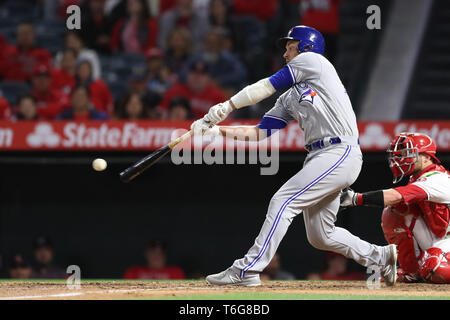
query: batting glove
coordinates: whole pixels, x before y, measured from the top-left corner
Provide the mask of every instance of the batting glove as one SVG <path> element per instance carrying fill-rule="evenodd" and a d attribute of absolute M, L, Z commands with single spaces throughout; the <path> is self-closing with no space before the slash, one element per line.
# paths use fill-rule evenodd
<path fill-rule="evenodd" d="M 229 101 L 227 101 L 223 103 L 220 103 L 211 107 L 209 111 L 203 118 L 207 123 L 214 124 L 214 125 L 226 119 L 228 115 L 232 112 L 233 109 Z"/>
<path fill-rule="evenodd" d="M 215 125 L 209 129 L 205 131 L 204 135 L 207 136 L 215 137 L 218 136 L 222 136 L 221 132 L 220 131 L 220 126 L 217 126 Z"/>
<path fill-rule="evenodd" d="M 212 125 L 209 123 L 205 122 L 205 120 L 203 119 L 198 119 L 192 123 L 190 129 L 193 130 L 195 135 L 203 135 Z"/>
<path fill-rule="evenodd" d="M 344 208 L 356 206 L 357 205 L 357 201 L 358 193 L 353 191 L 351 188 L 346 188 L 342 190 L 342 193 L 340 199 L 340 206 Z"/>

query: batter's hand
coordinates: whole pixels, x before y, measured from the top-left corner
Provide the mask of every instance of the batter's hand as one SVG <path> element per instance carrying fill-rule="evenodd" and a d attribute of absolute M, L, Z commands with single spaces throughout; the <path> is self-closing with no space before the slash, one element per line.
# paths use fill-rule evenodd
<path fill-rule="evenodd" d="M 204 135 L 207 136 L 215 137 L 218 136 L 222 136 L 222 135 L 220 131 L 220 126 L 218 126 L 214 125 L 214 126 L 204 132 Z"/>
<path fill-rule="evenodd" d="M 358 204 L 356 203 L 357 199 L 358 193 L 354 192 L 351 188 L 346 188 L 342 190 L 342 193 L 340 199 L 340 204 L 341 208 L 344 208 L 356 206 Z"/>
<path fill-rule="evenodd" d="M 214 125 L 226 119 L 228 115 L 232 112 L 233 108 L 230 102 L 228 101 L 227 101 L 223 103 L 220 103 L 211 107 L 209 111 L 203 118 L 203 119 L 206 123 L 210 122 L 209 123 Z"/>
<path fill-rule="evenodd" d="M 194 131 L 194 135 L 202 135 L 208 130 L 209 130 L 212 125 L 209 123 L 205 122 L 203 118 L 198 120 L 197 120 L 192 123 L 190 129 Z"/>

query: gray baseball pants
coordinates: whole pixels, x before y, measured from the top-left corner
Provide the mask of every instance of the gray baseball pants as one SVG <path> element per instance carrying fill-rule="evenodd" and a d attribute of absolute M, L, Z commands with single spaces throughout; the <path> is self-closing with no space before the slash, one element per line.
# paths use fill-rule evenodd
<path fill-rule="evenodd" d="M 306 157 L 303 168 L 280 188 L 271 199 L 265 221 L 259 234 L 256 239 L 254 244 L 243 258 L 234 261 L 233 266 L 239 269 L 241 278 L 245 276 L 245 272 L 261 272 L 269 264 L 294 217 L 303 212 L 307 238 L 311 245 L 318 249 L 336 252 L 354 260 L 364 266 L 384 266 L 387 261 L 387 247 L 373 245 L 361 239 L 342 228 L 335 226 L 336 217 L 340 204 L 340 191 L 354 183 L 360 173 L 362 164 L 362 154 L 355 138 L 347 141 L 311 152 Z"/>

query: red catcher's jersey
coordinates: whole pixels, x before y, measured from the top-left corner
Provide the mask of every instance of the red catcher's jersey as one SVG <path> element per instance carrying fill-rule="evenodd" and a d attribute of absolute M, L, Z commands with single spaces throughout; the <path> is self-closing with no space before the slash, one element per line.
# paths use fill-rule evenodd
<path fill-rule="evenodd" d="M 407 186 L 394 188 L 402 195 L 404 204 L 409 205 L 413 204 L 419 207 L 422 216 L 430 229 L 437 237 L 442 238 L 447 234 L 447 230 L 449 226 L 450 214 L 450 174 L 442 165 L 433 164 L 424 169 L 418 174 L 411 176 Z"/>

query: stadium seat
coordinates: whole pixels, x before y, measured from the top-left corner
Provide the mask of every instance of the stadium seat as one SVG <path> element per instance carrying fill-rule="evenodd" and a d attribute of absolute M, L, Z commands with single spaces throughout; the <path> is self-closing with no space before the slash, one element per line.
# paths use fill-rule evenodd
<path fill-rule="evenodd" d="M 121 53 L 117 53 L 113 55 L 112 55 L 109 62 L 109 66 L 114 70 L 130 70 L 134 67 L 141 66 L 145 66 L 146 62 L 145 58 L 143 55 L 137 54 Z"/>
<path fill-rule="evenodd" d="M 0 82 L 0 96 L 2 96 L 7 100 L 8 100 L 11 105 L 13 105 L 17 104 L 18 100 L 22 95 L 27 94 L 30 90 L 28 84 L 20 82 Z"/>
<path fill-rule="evenodd" d="M 63 49 L 64 45 L 64 41 L 62 37 L 60 36 L 45 35 L 47 36 L 40 35 L 42 36 L 38 36 L 37 41 L 38 46 L 42 47 L 46 49 L 53 55 L 55 55 L 59 50 Z"/>
<path fill-rule="evenodd" d="M 115 101 L 120 97 L 125 94 L 128 89 L 128 88 L 127 84 L 121 81 L 117 81 L 113 82 L 107 82 L 107 84 L 113 96 L 114 101 Z"/>
<path fill-rule="evenodd" d="M 35 5 L 35 1 L 19 0 L 9 0 L 5 2 L 0 6 L 0 20 L 8 18 L 13 19 L 18 22 L 28 20 L 33 20 L 39 16 L 39 8 Z"/>
<path fill-rule="evenodd" d="M 34 24 L 34 29 L 35 27 L 36 34 L 38 37 L 43 36 L 57 36 L 62 37 L 65 31 L 65 26 L 63 22 L 59 20 L 53 20 L 45 21 L 45 20 L 42 22 L 38 22 Z"/>
<path fill-rule="evenodd" d="M 16 40 L 16 28 L 11 26 L 12 25 L 6 26 L 0 25 L 0 32 L 8 43 L 8 44 L 13 45 L 15 44 Z"/>

